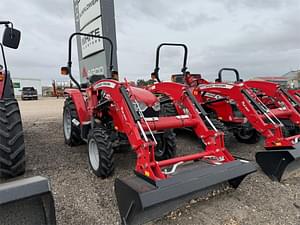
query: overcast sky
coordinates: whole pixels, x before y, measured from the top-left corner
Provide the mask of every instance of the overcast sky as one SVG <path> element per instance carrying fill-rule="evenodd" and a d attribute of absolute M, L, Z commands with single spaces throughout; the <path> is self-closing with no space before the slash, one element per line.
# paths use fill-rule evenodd
<path fill-rule="evenodd" d="M 119 71 L 122 77 L 127 77 L 131 80 L 144 77 L 148 78 L 154 66 L 155 49 L 160 42 L 177 42 L 186 43 L 189 48 L 189 56 L 188 65 L 190 72 L 201 73 L 208 79 L 214 79 L 219 69 L 223 67 L 234 67 L 239 69 L 244 79 L 258 75 L 281 75 L 291 70 L 300 69 L 300 0 L 294 0 L 155 0 L 115 0 L 115 10 L 117 25 L 118 59 Z M 44 80 L 59 79 L 59 67 L 66 64 L 67 56 L 67 40 L 69 35 L 75 31 L 72 0 L 28 0 L 24 1 L 8 0 L 1 0 L 0 9 L 0 20 L 9 20 L 14 22 L 15 26 L 22 31 L 22 40 L 19 50 L 6 49 L 7 59 L 10 69 L 15 77 L 32 77 Z M 179 72 L 182 61 L 182 52 L 175 49 L 165 49 L 162 53 L 161 72 L 165 81 L 170 73 Z"/>

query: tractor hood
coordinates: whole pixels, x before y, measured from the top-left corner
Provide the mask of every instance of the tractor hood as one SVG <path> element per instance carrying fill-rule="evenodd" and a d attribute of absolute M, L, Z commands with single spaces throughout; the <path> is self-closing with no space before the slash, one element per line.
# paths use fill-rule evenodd
<path fill-rule="evenodd" d="M 143 102 L 144 103 L 148 106 L 153 106 L 156 102 L 157 104 L 158 100 L 156 96 L 149 91 L 144 89 L 135 87 L 131 87 L 131 93 L 135 96 L 132 96 L 133 99 L 131 100 L 135 99 L 139 102 Z"/>

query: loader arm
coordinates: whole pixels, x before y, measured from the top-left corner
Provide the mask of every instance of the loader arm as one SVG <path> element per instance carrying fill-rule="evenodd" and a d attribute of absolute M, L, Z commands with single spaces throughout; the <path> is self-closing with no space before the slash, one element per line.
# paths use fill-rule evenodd
<path fill-rule="evenodd" d="M 203 85 L 199 85 L 197 89 L 200 92 L 206 92 L 215 94 L 227 97 L 235 101 L 238 108 L 248 120 L 255 129 L 265 137 L 265 148 L 269 149 L 272 148 L 293 148 L 294 144 L 292 140 L 299 138 L 299 135 L 287 138 L 284 137 L 280 124 L 272 123 L 267 123 L 263 120 L 268 116 L 261 107 L 256 100 L 256 96 L 254 92 L 250 89 L 241 84 L 221 84 L 217 83 L 215 84 Z"/>
<path fill-rule="evenodd" d="M 187 89 L 183 85 L 172 83 L 167 83 L 171 86 L 166 85 L 166 88 L 162 87 L 161 91 L 173 88 L 174 94 L 179 91 L 181 94 L 174 95 L 178 102 L 186 106 L 191 113 L 190 117 L 180 117 L 176 116 L 168 117 L 146 118 L 146 119 L 140 117 L 134 109 L 129 96 L 130 92 L 126 85 L 112 80 L 101 80 L 92 87 L 93 91 L 99 92 L 100 90 L 109 95 L 112 102 L 111 104 L 114 105 L 114 113 L 110 113 L 114 121 L 118 121 L 118 130 L 126 134 L 131 145 L 138 155 L 142 155 L 144 156 L 139 158 L 136 167 L 136 171 L 144 175 L 151 173 L 150 178 L 155 180 L 160 179 L 164 179 L 167 177 L 160 172 L 155 173 L 161 169 L 155 166 L 165 166 L 183 161 L 189 161 L 205 157 L 212 154 L 219 157 L 224 158 L 224 162 L 235 160 L 225 148 L 223 140 L 223 133 L 209 130 L 207 128 L 189 97 L 186 93 Z M 179 158 L 164 162 L 156 162 L 154 158 L 154 153 L 151 148 L 155 144 L 149 140 L 145 140 L 141 131 L 139 128 L 139 123 L 145 132 L 164 130 L 172 128 L 193 127 L 199 137 L 202 137 L 205 144 L 207 152 L 196 154 L 191 157 L 185 158 Z M 145 161 L 155 168 L 145 168 L 141 170 L 141 165 L 145 165 Z M 220 149 L 219 153 L 214 152 L 215 149 Z M 143 146 L 149 146 L 144 150 Z M 156 84 L 160 87 L 162 85 Z M 93 93 L 92 96 L 96 96 Z"/>
<path fill-rule="evenodd" d="M 184 115 L 182 110 L 184 108 L 188 109 L 189 114 L 189 118 L 193 119 L 195 122 L 191 124 L 187 124 L 183 127 L 192 127 L 198 137 L 203 140 L 206 145 L 208 149 L 212 147 L 211 144 L 218 148 L 224 148 L 224 135 L 222 132 L 208 129 L 204 121 L 204 120 L 208 119 L 207 114 L 200 104 L 196 100 L 189 90 L 187 86 L 181 84 L 170 82 L 165 82 L 163 83 L 159 83 L 154 85 L 149 88 L 149 90 L 156 94 L 163 94 L 168 96 L 173 102 L 178 112 L 182 112 L 180 115 Z M 169 121 L 173 119 L 173 117 L 167 117 Z M 229 158 L 233 159 L 232 157 Z"/>
<path fill-rule="evenodd" d="M 126 83 L 121 83 L 111 80 L 102 80 L 97 82 L 87 91 L 87 95 L 95 99 L 90 99 L 91 104 L 95 103 L 101 94 L 105 93 L 111 102 L 109 107 L 113 109 L 110 114 L 114 121 L 119 121 L 113 125 L 118 126 L 118 130 L 126 135 L 131 145 L 137 156 L 135 171 L 136 177 L 117 179 L 115 183 L 115 190 L 121 216 L 124 223 L 131 224 L 140 224 L 141 221 L 145 222 L 180 205 L 172 205 L 171 202 L 181 199 L 190 199 L 192 195 L 198 194 L 205 189 L 221 183 L 228 182 L 234 187 L 238 186 L 245 176 L 255 171 L 255 169 L 251 163 L 237 160 L 236 161 L 224 146 L 223 137 L 223 132 L 215 132 L 207 129 L 200 117 L 195 105 L 191 100 L 186 88 L 183 92 L 184 85 L 177 85 L 177 90 L 181 91 L 182 95 L 176 95 L 175 98 L 188 108 L 191 113 L 190 117 L 177 117 L 179 116 L 147 118 L 137 112 L 132 102 L 136 98 L 131 91 L 131 87 Z M 172 128 L 179 128 L 187 126 L 194 127 L 198 135 L 202 137 L 206 146 L 204 151 L 197 151 L 197 153 L 180 156 L 156 162 L 154 152 L 156 140 L 144 134 L 154 131 L 160 131 Z M 99 111 L 96 107 L 92 108 L 90 104 L 87 108 L 93 111 L 95 117 Z M 212 173 L 216 176 L 214 179 L 209 179 Z M 195 162 L 188 164 L 184 167 L 185 162 Z M 173 88 L 175 84 L 170 83 Z M 164 202 L 162 208 L 159 206 Z M 198 161 L 203 163 L 194 163 Z"/>
<path fill-rule="evenodd" d="M 148 91 L 131 86 L 128 82 L 123 83 L 113 80 L 100 78 L 92 82 L 90 86 L 83 90 L 79 84 L 72 75 L 71 44 L 72 38 L 77 35 L 107 40 L 111 45 L 111 51 L 113 47 L 112 41 L 106 37 L 82 33 L 73 33 L 69 40 L 69 54 L 67 67 L 61 67 L 62 74 L 67 75 L 76 83 L 78 90 L 67 90 L 66 93 L 72 97 L 73 102 L 68 98 L 65 103 L 64 112 L 64 134 L 66 143 L 71 145 L 81 140 L 77 137 L 81 134 L 82 139 L 88 143 L 90 165 L 94 173 L 100 177 L 105 178 L 112 174 L 114 162 L 113 158 L 114 148 L 111 136 L 121 136 L 128 141 L 132 149 L 136 154 L 135 176 L 115 179 L 115 192 L 122 222 L 129 225 L 142 224 L 165 214 L 170 211 L 180 207 L 183 203 L 225 183 L 237 188 L 246 175 L 257 171 L 253 164 L 244 160 L 235 160 L 224 146 L 222 132 L 213 133 L 205 128 L 200 118 L 199 113 L 205 114 L 190 92 L 186 91 L 181 96 L 181 104 L 186 104 L 188 109 L 192 112 L 191 116 L 158 117 L 159 110 L 155 104 L 159 103 L 155 95 Z M 198 133 L 207 133 L 203 137 L 207 146 L 204 151 L 197 148 L 197 153 L 175 157 L 176 144 L 175 135 L 171 129 L 186 126 L 196 127 Z M 156 148 L 159 144 L 153 131 L 161 137 L 172 150 L 172 154 L 160 161 L 156 160 Z M 80 121 L 74 127 L 71 120 L 78 117 Z M 88 134 L 84 139 L 82 133 L 86 129 Z M 187 56 L 182 69 L 184 74 L 186 69 L 185 65 Z M 155 72 L 159 81 L 157 65 Z M 146 110 L 153 110 L 147 115 Z M 187 55 L 186 45 L 179 45 L 185 48 Z M 141 105 L 141 99 L 146 109 Z M 112 64 L 109 71 L 112 72 Z"/>
<path fill-rule="evenodd" d="M 243 83 L 250 88 L 255 89 L 257 89 L 263 92 L 266 96 L 271 97 L 281 102 L 286 106 L 285 108 L 280 110 L 281 112 L 283 111 L 289 114 L 289 119 L 298 126 L 299 126 L 300 122 L 300 114 L 298 110 L 299 110 L 300 104 L 297 100 L 297 99 L 281 88 L 280 85 L 271 82 L 261 81 L 247 81 Z M 276 113 L 274 114 L 280 118 L 280 117 L 281 116 Z M 280 107 L 278 104 L 278 108 Z"/>
<path fill-rule="evenodd" d="M 270 151 L 265 151 L 257 152 L 255 156 L 256 157 L 256 161 L 265 173 L 273 180 L 281 181 L 283 179 L 293 176 L 298 172 L 300 155 L 299 148 L 299 135 L 287 137 L 284 136 L 282 128 L 283 125 L 274 113 L 264 105 L 252 90 L 242 83 L 233 84 L 221 83 L 213 83 L 206 85 L 204 84 L 197 87 L 196 92 L 200 92 L 211 93 L 232 99 L 236 103 L 236 107 L 240 110 L 254 128 L 265 137 L 265 142 L 264 147 Z M 271 90 L 275 94 L 275 89 Z M 268 119 L 269 123 L 264 122 Z M 227 104 L 225 100 L 223 104 Z"/>

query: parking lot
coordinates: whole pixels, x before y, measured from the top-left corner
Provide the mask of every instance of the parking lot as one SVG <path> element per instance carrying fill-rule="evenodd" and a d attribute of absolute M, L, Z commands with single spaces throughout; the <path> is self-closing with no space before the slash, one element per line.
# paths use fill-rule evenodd
<path fill-rule="evenodd" d="M 127 176 L 131 174 L 135 164 L 134 154 L 130 152 L 115 154 L 115 161 L 116 169 L 113 177 L 103 180 L 93 175 L 89 169 L 87 157 L 87 146 L 70 147 L 64 144 L 62 125 L 62 119 L 63 99 L 46 98 L 36 101 L 19 101 L 21 110 L 25 135 L 27 160 L 27 170 L 25 177 L 36 175 L 41 175 L 50 178 L 55 200 L 58 224 L 62 225 L 67 224 L 79 225 L 86 224 L 120 224 L 113 186 L 115 177 Z M 237 190 L 221 190 L 212 192 L 207 198 L 196 199 L 191 201 L 181 208 L 150 224 L 181 224 L 226 225 L 246 225 L 250 224 L 291 225 L 300 224 L 300 178 L 290 179 L 282 183 L 273 182 L 258 169 L 258 172 L 247 177 Z M 237 143 L 233 137 L 227 148 L 234 154 L 254 161 L 254 152 L 263 149 L 263 143 L 256 145 L 248 145 Z M 194 150 L 199 144 L 192 134 L 187 131 L 177 134 L 179 154 Z"/>

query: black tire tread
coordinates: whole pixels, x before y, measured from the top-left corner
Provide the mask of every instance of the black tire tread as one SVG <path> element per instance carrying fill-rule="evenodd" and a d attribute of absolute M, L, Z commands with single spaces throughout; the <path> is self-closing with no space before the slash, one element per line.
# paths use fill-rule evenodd
<path fill-rule="evenodd" d="M 68 144 L 70 146 L 77 146 L 82 144 L 83 142 L 82 138 L 81 137 L 81 132 L 80 127 L 78 127 L 72 123 L 71 122 L 72 126 L 71 131 L 71 135 L 70 139 L 67 139 L 64 133 L 65 143 Z M 67 107 L 69 109 L 71 113 L 71 120 L 75 119 L 78 121 L 79 121 L 79 117 L 78 117 L 75 105 L 71 97 L 67 97 L 64 104 L 64 114 Z"/>
<path fill-rule="evenodd" d="M 10 178 L 18 176 L 24 174 L 25 170 L 25 150 L 24 137 L 21 117 L 19 107 L 16 99 L 12 98 L 10 99 L 6 99 L 0 100 L 0 177 L 6 178 Z"/>
<path fill-rule="evenodd" d="M 231 133 L 223 122 L 215 118 L 210 118 L 211 121 L 214 125 L 217 130 L 223 132 L 224 134 L 224 143 L 226 147 L 229 143 L 230 143 L 232 135 L 232 133 Z M 206 120 L 205 123 L 209 128 L 210 126 L 209 124 Z"/>
<path fill-rule="evenodd" d="M 255 144 L 259 141 L 260 137 L 260 135 L 253 127 L 253 133 L 250 138 L 247 139 L 243 138 L 240 137 L 238 131 L 233 133 L 235 134 L 234 135 L 237 140 L 241 143 L 250 144 Z"/>
<path fill-rule="evenodd" d="M 95 175 L 104 179 L 108 177 L 113 173 L 114 169 L 114 152 L 112 142 L 111 142 L 109 133 L 107 132 L 105 128 L 99 127 L 101 128 L 95 128 L 91 130 L 89 136 L 89 141 L 92 137 L 96 141 L 99 153 L 100 159 L 100 166 L 99 168 L 96 172 L 92 169 Z"/>
<path fill-rule="evenodd" d="M 170 159 L 176 156 L 177 147 L 176 146 L 176 134 L 172 131 L 174 130 L 166 130 L 162 135 L 161 133 L 161 137 L 156 140 L 159 141 L 164 141 L 165 143 L 165 147 L 163 155 L 160 156 L 156 155 L 155 154 L 155 159 L 158 161 L 169 159 Z"/>
<path fill-rule="evenodd" d="M 160 100 L 161 104 L 161 116 L 174 116 L 178 115 L 176 108 L 173 103 L 174 102 L 168 102 L 170 101 L 170 97 L 169 97 L 165 95 L 163 95 Z M 164 102 L 166 103 L 163 103 Z"/>

